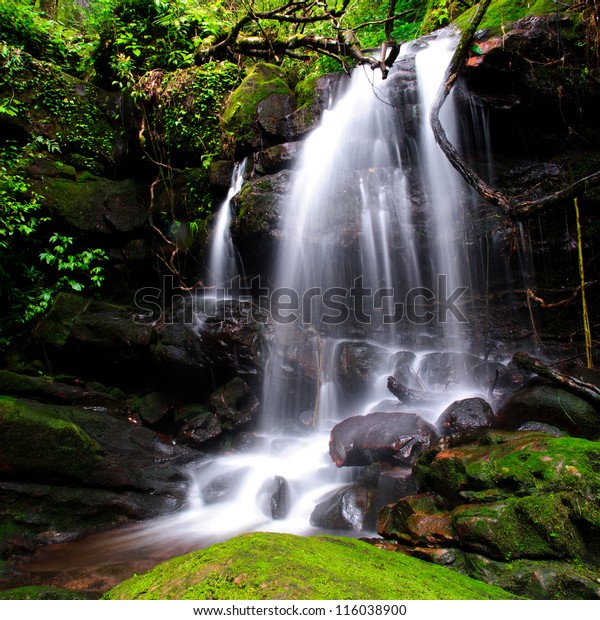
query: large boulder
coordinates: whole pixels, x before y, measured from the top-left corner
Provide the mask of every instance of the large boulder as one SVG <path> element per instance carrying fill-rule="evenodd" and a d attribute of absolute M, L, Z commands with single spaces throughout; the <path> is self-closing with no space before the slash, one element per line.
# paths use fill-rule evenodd
<path fill-rule="evenodd" d="M 0 400 L 0 495 L 2 499 L 0 549 L 3 557 L 10 557 L 18 548 L 29 549 L 102 527 L 113 526 L 133 519 L 137 520 L 161 515 L 182 507 L 186 497 L 186 477 L 180 467 L 197 456 L 188 450 L 162 442 L 157 434 L 124 418 L 91 408 L 43 404 L 2 396 Z"/>
<path fill-rule="evenodd" d="M 411 465 L 418 456 L 437 436 L 436 429 L 417 414 L 411 413 L 394 413 L 376 412 L 367 415 L 350 417 L 336 425 L 332 430 L 329 445 L 329 453 L 337 467 L 356 465 L 368 465 L 374 462 L 384 461 L 399 465 Z"/>
<path fill-rule="evenodd" d="M 428 565 L 402 555 L 386 552 L 362 541 L 332 536 L 301 537 L 288 534 L 268 533 L 253 533 L 243 535 L 226 542 L 167 561 L 144 575 L 135 576 L 112 589 L 103 597 L 110 600 L 133 599 L 218 599 L 229 600 L 241 597 L 256 600 L 342 600 L 346 599 L 371 600 L 443 599 L 452 598 L 475 599 L 504 599 L 512 597 L 502 590 L 432 565 Z"/>
<path fill-rule="evenodd" d="M 494 423 L 495 419 L 493 411 L 490 405 L 482 398 L 476 397 L 455 401 L 445 409 L 436 421 L 436 425 L 439 430 L 441 435 L 449 435 L 462 432 L 482 432 L 492 427 Z"/>
<path fill-rule="evenodd" d="M 289 82 L 290 77 L 282 68 L 266 63 L 257 63 L 253 69 L 236 90 L 231 94 L 223 113 L 223 129 L 232 136 L 231 153 L 237 158 L 246 153 L 264 146 L 265 142 L 277 142 L 278 124 L 296 109 L 295 97 Z"/>
<path fill-rule="evenodd" d="M 379 466 L 373 465 L 364 469 L 358 479 L 352 484 L 334 493 L 317 504 L 311 515 L 310 520 L 312 526 L 335 530 L 373 530 L 376 523 L 376 502 L 380 471 Z"/>
<path fill-rule="evenodd" d="M 54 215 L 62 219 L 71 227 L 80 231 L 101 233 L 107 235 L 128 233 L 148 227 L 148 210 L 147 189 L 134 179 L 114 180 L 94 176 L 87 172 L 77 175 L 75 179 L 45 177 L 34 179 L 33 185 L 36 191 L 44 197 L 44 203 Z"/>
<path fill-rule="evenodd" d="M 596 439 L 600 437 L 600 412 L 597 407 L 586 400 L 559 387 L 548 384 L 539 384 L 526 387 L 510 395 L 502 404 L 497 412 L 497 424 L 503 428 L 514 429 L 518 428 L 524 423 L 532 421 L 550 424 L 575 436 L 591 439 Z"/>

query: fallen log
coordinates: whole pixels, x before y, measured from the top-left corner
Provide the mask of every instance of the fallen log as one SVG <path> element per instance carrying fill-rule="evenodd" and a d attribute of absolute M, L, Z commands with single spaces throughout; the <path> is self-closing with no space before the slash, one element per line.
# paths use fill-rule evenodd
<path fill-rule="evenodd" d="M 518 352 L 513 355 L 512 362 L 518 367 L 524 370 L 530 371 L 539 376 L 550 380 L 554 383 L 575 394 L 587 400 L 596 406 L 600 408 L 600 387 L 584 381 L 570 374 L 566 374 L 550 366 L 547 366 L 537 359 L 530 357 L 526 352 Z"/>

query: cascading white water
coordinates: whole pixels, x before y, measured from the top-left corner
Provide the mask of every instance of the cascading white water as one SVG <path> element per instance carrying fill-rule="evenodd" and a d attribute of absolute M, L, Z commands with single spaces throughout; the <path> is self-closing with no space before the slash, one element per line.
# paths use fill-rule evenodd
<path fill-rule="evenodd" d="M 353 468 L 336 469 L 328 454 L 329 431 L 336 422 L 355 414 L 399 409 L 386 388 L 386 376 L 396 374 L 409 387 L 438 392 L 436 405 L 420 406 L 419 411 L 432 422 L 452 400 L 477 393 L 475 385 L 461 380 L 465 357 L 448 355 L 448 348 L 463 355 L 465 341 L 455 316 L 439 315 L 439 297 L 469 283 L 465 265 L 463 211 L 469 194 L 436 145 L 428 123 L 428 111 L 451 54 L 453 39 L 440 39 L 415 54 L 409 47 L 403 50 L 401 73 L 392 71 L 386 83 L 375 73 L 363 68 L 356 69 L 333 108 L 325 112 L 320 126 L 306 139 L 297 169 L 294 187 L 283 208 L 282 243 L 272 280 L 282 293 L 281 301 L 297 303 L 295 323 L 287 321 L 293 311 L 281 312 L 265 373 L 260 428 L 255 448 L 206 460 L 191 474 L 189 509 L 122 533 L 106 553 L 151 540 L 151 546 L 171 548 L 174 554 L 184 548 L 201 547 L 246 531 L 269 530 L 307 534 L 315 531 L 309 520 L 316 503 L 354 478 Z M 231 189 L 217 216 L 211 247 L 208 283 L 218 287 L 237 274 L 234 250 L 228 231 L 232 197 L 239 191 L 244 173 L 243 164 L 235 170 Z M 298 342 L 308 349 L 315 377 L 304 377 L 290 361 L 289 348 L 299 349 Z M 452 135 L 452 101 L 444 109 L 443 123 Z M 455 368 L 441 379 L 435 369 L 448 362 Z M 412 68 L 412 86 L 404 87 L 408 66 Z M 314 428 L 297 433 L 300 419 Z M 368 356 L 368 365 L 360 366 L 361 356 Z"/>
<path fill-rule="evenodd" d="M 232 201 L 242 188 L 246 164 L 246 159 L 235 165 L 232 175 L 230 187 L 227 196 L 218 209 L 210 239 L 208 254 L 208 265 L 206 283 L 207 287 L 227 287 L 229 283 L 239 272 L 238 263 L 236 259 L 236 253 L 230 231 L 230 227 L 232 219 Z"/>

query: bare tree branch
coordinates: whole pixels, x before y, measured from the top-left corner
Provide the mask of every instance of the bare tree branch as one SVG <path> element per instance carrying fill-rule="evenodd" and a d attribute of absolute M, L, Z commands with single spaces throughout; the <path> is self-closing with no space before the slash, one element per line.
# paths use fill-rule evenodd
<path fill-rule="evenodd" d="M 339 9 L 329 10 L 325 4 L 317 0 L 313 3 L 299 2 L 289 2 L 267 12 L 256 12 L 249 10 L 230 30 L 225 38 L 211 46 L 197 51 L 195 60 L 197 64 L 203 64 L 211 59 L 218 59 L 237 54 L 267 58 L 277 56 L 302 57 L 295 50 L 306 49 L 332 57 L 339 61 L 346 71 L 349 67 L 348 59 L 354 60 L 357 64 L 368 65 L 374 70 L 381 69 L 384 80 L 387 75 L 390 64 L 383 59 L 379 61 L 363 53 L 353 30 L 341 28 L 336 19 L 344 15 L 351 0 L 344 0 Z M 262 20 L 268 20 L 300 26 L 313 23 L 331 21 L 337 36 L 324 36 L 300 33 L 272 38 L 266 35 L 260 36 L 249 36 L 243 33 L 244 29 L 254 22 L 259 28 Z M 413 10 L 408 10 L 380 21 L 363 25 L 388 23 Z M 398 55 L 395 49 L 394 58 Z M 395 44 L 389 43 L 394 48 Z"/>
<path fill-rule="evenodd" d="M 491 0 L 482 0 L 479 4 L 476 12 L 470 23 L 464 31 L 445 74 L 443 82 L 440 87 L 430 113 L 430 122 L 436 141 L 449 161 L 469 185 L 473 188 L 487 201 L 500 208 L 503 213 L 512 220 L 523 219 L 538 211 L 556 206 L 600 184 L 600 171 L 591 174 L 560 190 L 540 198 L 532 200 L 517 200 L 513 197 L 507 196 L 484 181 L 477 173 L 459 154 L 457 150 L 448 139 L 439 117 L 440 111 L 445 101 L 457 79 L 463 66 L 473 36 L 486 12 Z"/>
<path fill-rule="evenodd" d="M 592 384 L 586 382 L 572 375 L 563 373 L 553 368 L 546 366 L 536 359 L 531 357 L 526 352 L 518 352 L 513 355 L 512 361 L 517 367 L 534 373 L 541 377 L 547 378 L 556 384 L 577 395 L 591 402 L 596 406 L 600 406 L 600 388 Z"/>

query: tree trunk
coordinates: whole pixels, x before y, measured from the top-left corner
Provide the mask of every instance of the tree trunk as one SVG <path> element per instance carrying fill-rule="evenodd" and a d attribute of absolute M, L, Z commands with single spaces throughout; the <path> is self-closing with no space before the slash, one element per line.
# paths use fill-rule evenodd
<path fill-rule="evenodd" d="M 59 0 L 39 0 L 39 8 L 40 12 L 44 13 L 47 18 L 52 20 L 56 19 L 58 11 L 58 4 Z"/>

